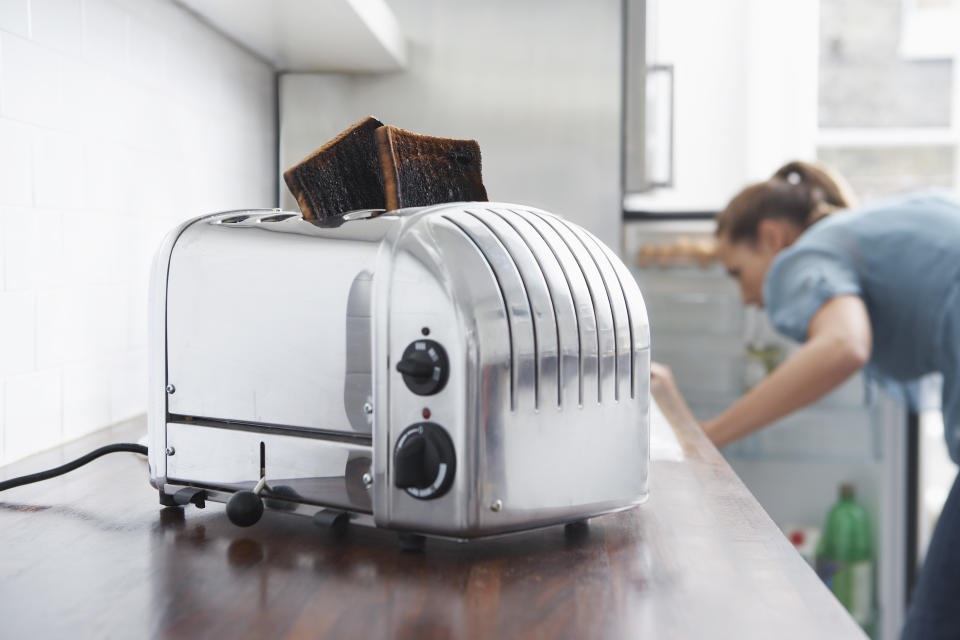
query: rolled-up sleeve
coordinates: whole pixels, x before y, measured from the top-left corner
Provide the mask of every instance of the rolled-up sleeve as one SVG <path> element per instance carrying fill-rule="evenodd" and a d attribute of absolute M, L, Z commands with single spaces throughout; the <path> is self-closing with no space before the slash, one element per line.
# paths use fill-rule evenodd
<path fill-rule="evenodd" d="M 855 270 L 844 256 L 817 249 L 793 247 L 782 251 L 773 262 L 764 282 L 764 302 L 772 325 L 776 330 L 797 341 L 805 341 L 810 323 L 813 317 L 826 302 L 835 296 L 848 294 L 861 295 L 861 287 Z"/>

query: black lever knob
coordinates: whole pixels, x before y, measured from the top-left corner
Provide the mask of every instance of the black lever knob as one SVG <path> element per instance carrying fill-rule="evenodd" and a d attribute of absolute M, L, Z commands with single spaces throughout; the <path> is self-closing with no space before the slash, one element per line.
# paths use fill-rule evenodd
<path fill-rule="evenodd" d="M 398 488 L 407 488 L 424 489 L 432 485 L 438 474 L 440 461 L 437 447 L 428 436 L 413 433 L 396 452 L 396 468 L 395 483 Z"/>
<path fill-rule="evenodd" d="M 437 498 L 447 492 L 452 484 L 456 468 L 456 456 L 451 439 L 441 426 L 430 422 L 424 422 L 409 426 L 399 437 L 394 453 L 393 464 L 393 473 L 394 485 L 416 498 L 423 499 Z"/>
<path fill-rule="evenodd" d="M 432 376 L 434 369 L 433 364 L 425 354 L 415 354 L 412 356 L 401 360 L 397 365 L 397 370 L 405 375 L 420 379 L 427 380 Z"/>
<path fill-rule="evenodd" d="M 251 526 L 260 520 L 264 511 L 264 505 L 262 499 L 254 492 L 245 490 L 241 490 L 234 493 L 228 501 L 226 507 L 226 512 L 229 519 L 235 526 L 246 527 Z"/>
<path fill-rule="evenodd" d="M 444 348 L 437 342 L 433 340 L 417 340 L 407 346 L 396 366 L 397 370 L 402 374 L 404 382 L 409 389 L 418 395 L 432 395 L 443 389 L 449 374 L 449 362 Z"/>

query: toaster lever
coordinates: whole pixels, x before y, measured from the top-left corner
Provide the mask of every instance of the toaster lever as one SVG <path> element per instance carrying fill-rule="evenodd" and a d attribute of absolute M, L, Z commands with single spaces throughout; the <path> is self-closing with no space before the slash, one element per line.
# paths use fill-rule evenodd
<path fill-rule="evenodd" d="M 432 362 L 413 358 L 404 358 L 397 363 L 397 369 L 400 373 L 425 380 L 429 379 L 433 375 L 434 367 Z"/>

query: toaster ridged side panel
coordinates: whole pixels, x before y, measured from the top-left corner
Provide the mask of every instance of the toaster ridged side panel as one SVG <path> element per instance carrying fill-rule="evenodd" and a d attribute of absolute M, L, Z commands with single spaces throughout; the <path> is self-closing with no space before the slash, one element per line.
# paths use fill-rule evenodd
<path fill-rule="evenodd" d="M 561 404 L 560 385 L 560 336 L 558 331 L 555 304 L 542 269 L 521 235 L 505 220 L 492 211 L 483 209 L 473 210 L 467 209 L 464 213 L 473 217 L 488 227 L 512 257 L 525 287 L 534 329 L 534 408 L 539 408 L 541 402 Z"/>
<path fill-rule="evenodd" d="M 641 291 L 634 277 L 616 254 L 591 234 L 587 232 L 606 256 L 619 281 L 629 316 L 631 331 L 631 399 L 649 391 L 649 357 L 650 337 L 649 320 Z"/>
<path fill-rule="evenodd" d="M 612 317 L 599 273 L 574 236 L 554 217 L 523 209 L 510 209 L 531 223 L 545 240 L 560 263 L 573 297 L 579 320 L 581 355 L 581 385 L 578 404 L 582 405 L 589 399 L 596 398 L 597 404 L 602 401 L 602 380 L 609 378 L 611 392 L 614 373 L 612 358 L 614 346 Z"/>
<path fill-rule="evenodd" d="M 613 334 L 615 345 L 614 352 L 604 359 L 609 365 L 609 360 L 613 360 L 614 370 L 614 400 L 620 401 L 622 389 L 626 395 L 632 397 L 632 358 L 633 342 L 628 310 L 621 285 L 607 255 L 602 250 L 595 239 L 585 230 L 558 218 L 557 222 L 567 227 L 577 238 L 599 272 L 603 282 L 604 289 L 613 319 Z"/>
<path fill-rule="evenodd" d="M 581 338 L 579 332 L 577 312 L 574 306 L 571 291 L 559 261 L 542 236 L 530 222 L 510 210 L 502 209 L 487 209 L 491 221 L 500 221 L 501 229 L 509 228 L 512 233 L 504 232 L 504 237 L 513 239 L 510 247 L 519 262 L 525 264 L 531 275 L 523 275 L 527 281 L 544 282 L 549 308 L 542 302 L 534 305 L 535 316 L 543 325 L 540 342 L 541 348 L 541 375 L 545 395 L 555 386 L 556 406 L 561 409 L 566 403 L 572 403 L 579 400 L 580 384 Z M 556 348 L 551 348 L 551 340 L 555 336 Z"/>
<path fill-rule="evenodd" d="M 477 217 L 463 212 L 453 212 L 442 216 L 471 240 L 490 265 L 506 306 L 511 345 L 510 390 L 510 410 L 517 410 L 519 396 L 529 396 L 529 402 L 523 402 L 524 406 L 534 407 L 535 401 L 535 387 L 538 373 L 536 361 L 537 353 L 537 339 L 530 299 L 525 282 L 513 257 L 493 231 Z"/>

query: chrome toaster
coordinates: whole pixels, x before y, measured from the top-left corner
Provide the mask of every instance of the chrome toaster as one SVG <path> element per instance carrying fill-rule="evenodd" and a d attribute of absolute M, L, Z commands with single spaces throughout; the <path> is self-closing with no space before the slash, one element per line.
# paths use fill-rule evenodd
<path fill-rule="evenodd" d="M 360 523 L 416 534 L 471 538 L 581 520 L 638 505 L 647 498 L 649 453 L 649 324 L 641 292 L 623 262 L 591 233 L 555 215 L 531 207 L 496 203 L 459 203 L 386 212 L 357 210 L 322 225 L 279 210 L 248 210 L 207 215 L 184 223 L 169 233 L 155 259 L 150 292 L 149 461 L 151 481 L 164 505 L 225 501 L 232 521 L 243 526 L 256 521 L 264 509 L 301 513 L 327 524 Z"/>

